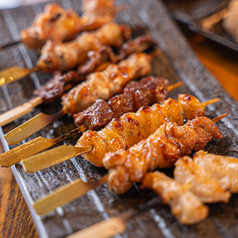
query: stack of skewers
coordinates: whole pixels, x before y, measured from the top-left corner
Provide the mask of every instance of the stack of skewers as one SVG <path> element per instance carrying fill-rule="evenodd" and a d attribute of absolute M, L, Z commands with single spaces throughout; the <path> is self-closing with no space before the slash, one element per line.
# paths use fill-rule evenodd
<path fill-rule="evenodd" d="M 22 32 L 22 40 L 29 48 L 41 50 L 41 55 L 36 66 L 32 70 L 18 69 L 20 73 L 14 80 L 20 79 L 24 75 L 38 70 L 55 73 L 53 77 L 45 86 L 34 91 L 35 97 L 27 103 L 0 117 L 1 126 L 29 112 L 36 106 L 42 103 L 50 103 L 61 97 L 63 107 L 58 113 L 51 115 L 41 114 L 13 130 L 5 136 L 9 144 L 16 144 L 66 114 L 73 116 L 75 124 L 78 128 L 54 139 L 37 138 L 0 155 L 0 163 L 1 167 L 8 167 L 20 161 L 26 172 L 32 173 L 64 161 L 82 154 L 83 158 L 98 167 L 105 167 L 109 172 L 99 180 L 91 183 L 87 183 L 77 180 L 60 188 L 46 196 L 37 200 L 33 206 L 38 214 L 44 215 L 69 202 L 85 194 L 90 190 L 106 182 L 110 190 L 118 194 L 122 194 L 129 190 L 134 183 L 142 183 L 140 188 L 151 188 L 170 205 L 172 214 L 183 224 L 191 225 L 204 220 L 208 215 L 208 208 L 201 202 L 228 202 L 231 194 L 237 192 L 237 179 L 235 173 L 237 169 L 237 161 L 232 158 L 225 158 L 208 154 L 202 151 L 211 139 L 221 139 L 222 135 L 216 125 L 226 114 L 213 119 L 205 118 L 205 107 L 219 100 L 215 99 L 203 103 L 191 95 L 179 94 L 177 101 L 167 97 L 168 92 L 181 85 L 181 83 L 172 85 L 166 79 L 150 76 L 152 58 L 161 53 L 158 49 L 149 54 L 142 52 L 150 46 L 156 46 L 155 41 L 147 36 L 131 39 L 131 28 L 125 25 L 120 25 L 113 22 L 116 12 L 124 8 L 115 8 L 113 1 L 94 0 L 96 7 L 85 0 L 83 4 L 84 14 L 80 19 L 73 10 L 67 11 L 54 4 L 48 5 L 43 14 L 36 18 L 32 27 Z M 75 145 L 64 145 L 36 154 L 81 132 L 85 132 L 80 137 Z M 176 164 L 175 181 L 159 172 L 149 172 L 159 168 L 169 168 Z M 216 184 L 216 194 L 206 194 L 209 189 L 205 186 L 211 183 Z M 195 162 L 188 157 L 193 151 L 198 151 Z M 211 164 L 204 162 L 204 158 L 211 158 Z M 224 172 L 219 168 L 223 165 L 227 168 Z M 3 84 L 10 82 L 6 76 Z M 197 186 L 201 186 L 200 191 L 196 190 Z M 78 37 L 74 36 L 83 31 Z M 3 71 L 7 75 L 9 71 Z M 76 71 L 71 70 L 77 67 Z"/>

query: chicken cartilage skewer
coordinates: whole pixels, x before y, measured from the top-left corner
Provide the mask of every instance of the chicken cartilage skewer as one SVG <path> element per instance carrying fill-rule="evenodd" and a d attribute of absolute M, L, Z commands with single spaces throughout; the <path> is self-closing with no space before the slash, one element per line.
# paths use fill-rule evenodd
<path fill-rule="evenodd" d="M 44 12 L 37 15 L 33 22 L 31 26 L 21 31 L 21 38 L 20 42 L 25 44 L 29 49 L 40 50 L 47 40 L 51 40 L 60 42 L 72 40 L 78 32 L 86 31 L 95 30 L 99 28 L 103 25 L 114 20 L 115 14 L 120 8 L 114 6 L 114 1 L 96 0 L 90 1 L 84 0 L 82 4 L 82 9 L 84 13 L 82 17 L 78 16 L 78 14 L 72 9 L 66 10 L 59 5 L 55 3 L 51 3 L 46 5 Z M 3 48 L 13 45 L 15 43 L 13 43 L 0 47 Z"/>
<path fill-rule="evenodd" d="M 30 73 L 38 71 L 49 72 L 53 72 L 57 70 L 66 71 L 72 69 L 78 65 L 84 63 L 87 59 L 87 53 L 92 50 L 96 51 L 99 50 L 102 45 L 105 45 L 119 47 L 123 43 L 124 39 L 127 39 L 131 37 L 131 31 L 128 26 L 123 25 L 119 25 L 115 23 L 108 23 L 103 26 L 97 30 L 92 32 L 85 32 L 79 36 L 74 41 L 66 43 L 59 43 L 48 40 L 42 49 L 41 55 L 35 67 L 31 69 L 20 68 L 16 66 L 7 69 L 0 72 L 0 76 L 1 80 L 0 86 L 16 81 L 26 76 Z M 16 73 L 12 73 L 13 69 L 16 70 Z"/>
<path fill-rule="evenodd" d="M 123 149 L 119 150 L 116 152 L 110 152 L 103 158 L 104 167 L 110 169 L 108 174 L 104 176 L 96 182 L 101 184 L 107 181 L 110 189 L 119 194 L 127 191 L 131 187 L 134 182 L 141 182 L 148 171 L 153 170 L 157 167 L 169 167 L 173 165 L 179 157 L 190 154 L 193 149 L 196 150 L 202 149 L 213 137 L 218 139 L 222 137 L 218 127 L 214 124 L 228 114 L 226 114 L 211 120 L 205 117 L 199 117 L 187 122 L 184 126 L 179 126 L 175 123 L 169 122 L 164 123 L 157 131 L 146 139 L 133 146 L 127 151 Z M 86 183 L 76 179 L 72 184 L 65 185 L 41 199 L 37 200 L 34 205 L 36 212 L 40 215 L 46 214 L 59 206 L 61 206 L 79 197 L 78 194 L 81 196 L 88 191 L 97 187 L 94 182 L 90 183 Z M 72 193 L 75 188 L 79 192 Z M 58 199 L 62 196 L 62 200 Z"/>
<path fill-rule="evenodd" d="M 58 154 L 57 160 L 53 160 L 55 164 L 67 160 L 76 156 L 82 154 L 82 148 L 92 146 L 92 150 L 83 154 L 84 158 L 99 167 L 103 167 L 102 159 L 107 152 L 111 151 L 115 151 L 122 148 L 130 147 L 142 139 L 146 138 L 167 120 L 166 116 L 170 118 L 170 120 L 175 121 L 177 120 L 182 126 L 183 122 L 183 116 L 180 121 L 176 113 L 175 118 L 171 118 L 170 112 L 174 113 L 176 108 L 180 105 L 178 101 L 170 99 L 165 101 L 163 111 L 163 106 L 156 104 L 150 108 L 146 106 L 146 110 L 142 108 L 136 113 L 128 113 L 122 116 L 118 119 L 113 119 L 117 123 L 109 124 L 99 132 L 92 131 L 88 131 L 77 141 L 76 147 L 72 146 L 66 146 L 64 145 L 56 148 L 21 161 L 22 165 L 26 172 L 34 172 L 53 165 L 53 161 L 48 158 L 53 158 L 56 153 Z M 187 108 L 186 102 L 191 105 L 191 109 L 194 117 L 205 114 L 203 109 L 201 112 L 201 103 L 194 97 L 186 95 L 179 95 L 179 101 Z M 130 134 L 133 134 L 135 138 L 130 141 Z M 137 123 L 130 123 L 137 118 Z M 147 134 L 143 133 L 143 127 L 147 132 Z M 185 118 L 187 113 L 191 117 L 191 113 L 187 111 Z M 209 104 L 209 101 L 204 103 L 204 105 Z M 195 111 L 195 107 L 197 107 L 197 112 Z M 141 123 L 142 120 L 145 124 Z M 146 124 L 148 120 L 149 124 Z M 111 126 L 115 124 L 115 127 Z M 122 125 L 119 127 L 116 125 Z M 138 136 L 139 132 L 141 136 Z"/>
<path fill-rule="evenodd" d="M 209 211 L 208 207 L 203 204 L 196 195 L 189 191 L 187 187 L 180 184 L 173 179 L 160 172 L 156 171 L 157 172 L 151 172 L 147 174 L 144 178 L 142 183 L 141 188 L 149 188 L 151 189 L 162 198 L 164 203 L 168 204 L 171 208 L 171 213 L 178 219 L 180 223 L 187 225 L 192 225 L 197 223 L 205 219 L 208 215 Z"/>
<path fill-rule="evenodd" d="M 200 166 L 190 158 L 188 156 L 184 156 L 184 157 L 178 160 L 175 165 L 174 176 L 176 181 L 182 184 L 186 184 L 190 191 L 197 195 L 199 199 L 203 202 L 207 203 L 222 202 L 227 203 L 231 195 L 229 191 L 228 192 L 229 186 L 222 186 L 217 178 L 207 169 L 205 169 Z M 223 170 L 224 174 L 227 173 Z M 237 183 L 237 178 L 235 182 Z"/>
<path fill-rule="evenodd" d="M 95 100 L 100 98 L 106 100 L 107 100 L 115 94 L 121 93 L 125 84 L 131 80 L 139 78 L 148 75 L 151 69 L 151 56 L 143 53 L 134 54 L 130 55 L 127 59 L 123 60 L 117 64 L 110 64 L 104 71 L 100 72 L 93 73 L 87 76 L 86 81 L 72 89 L 68 93 L 64 98 L 62 102 L 63 108 L 58 114 L 54 114 L 55 116 L 42 113 L 21 125 L 5 135 L 5 137 L 9 144 L 16 144 L 23 140 L 52 122 L 61 116 L 67 113 L 71 115 L 75 114 L 93 104 Z"/>
<path fill-rule="evenodd" d="M 23 159 L 27 158 L 47 148 L 48 148 L 57 143 L 60 142 L 57 138 L 53 139 L 47 139 L 40 137 L 36 138 L 19 146 L 11 150 L 0 155 L 0 167 L 7 167 L 12 165 L 18 162 Z M 158 100 L 158 102 L 163 101 L 167 96 L 167 92 L 181 85 L 181 82 L 168 86 L 168 82 L 166 79 L 162 78 L 147 77 L 139 81 L 140 82 L 135 81 L 129 82 L 126 86 L 126 90 L 130 90 L 130 92 L 134 92 L 139 91 L 141 98 L 149 98 L 153 96 L 154 100 Z M 106 111 L 104 115 L 102 112 L 103 110 L 99 107 L 97 107 L 98 113 L 96 112 L 97 116 L 100 116 L 101 120 L 93 120 L 87 119 L 85 124 L 80 127 L 80 128 L 84 127 L 79 131 L 95 128 L 96 124 L 98 127 L 100 121 L 100 126 L 104 126 L 108 117 Z M 121 94 L 119 98 L 116 96 L 110 99 L 109 101 L 115 99 L 117 100 L 117 104 L 112 104 L 111 107 L 112 111 L 117 111 L 117 105 L 124 102 L 123 94 Z M 133 105 L 125 108 L 126 109 L 125 114 L 128 110 L 129 109 L 135 112 L 138 105 L 132 101 Z M 72 131 L 64 135 L 68 138 L 70 133 L 73 137 L 75 129 Z M 145 90 L 147 91 L 140 91 L 149 85 L 151 91 Z M 143 100 L 144 103 L 150 103 L 152 100 Z M 86 109 L 85 111 L 86 116 L 88 113 L 88 109 Z M 115 117 L 121 116 L 117 113 Z M 146 94 L 143 97 L 142 93 Z M 120 110 L 123 111 L 124 107 Z M 140 100 L 136 100 L 137 103 Z M 76 131 L 80 129 L 78 128 Z"/>

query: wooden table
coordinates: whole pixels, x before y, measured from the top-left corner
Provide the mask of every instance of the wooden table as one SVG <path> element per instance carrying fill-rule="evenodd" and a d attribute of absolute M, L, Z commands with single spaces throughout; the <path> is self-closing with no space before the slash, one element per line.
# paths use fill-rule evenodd
<path fill-rule="evenodd" d="M 34 238 L 38 237 L 29 211 L 17 184 L 10 169 L 0 169 L 0 210 L 1 208 L 0 217 L 0 237 L 15 237 L 13 238 L 21 237 Z M 200 36 L 190 37 L 189 35 L 189 40 L 193 48 L 204 65 L 210 70 L 232 97 L 238 101 L 238 96 L 237 92 L 238 86 L 238 59 L 237 54 L 216 45 Z"/>

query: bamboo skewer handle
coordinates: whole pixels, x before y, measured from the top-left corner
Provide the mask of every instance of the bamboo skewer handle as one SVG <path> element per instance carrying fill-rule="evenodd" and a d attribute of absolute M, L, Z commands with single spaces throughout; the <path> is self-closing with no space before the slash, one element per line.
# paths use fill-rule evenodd
<path fill-rule="evenodd" d="M 107 180 L 108 175 L 104 175 L 100 180 L 96 181 L 90 183 L 84 182 L 79 179 L 74 180 L 72 183 L 64 185 L 65 186 L 60 187 L 52 192 L 48 194 L 43 198 L 41 198 L 34 203 L 33 206 L 38 214 L 40 215 L 44 215 L 54 210 L 58 207 L 68 203 L 78 198 L 86 193 L 90 190 L 95 188 L 105 183 Z"/>
<path fill-rule="evenodd" d="M 119 216 L 120 217 L 113 217 L 107 220 L 102 221 L 84 229 L 75 233 L 71 235 L 66 237 L 67 238 L 87 238 L 91 237 L 98 238 L 107 238 L 112 237 L 117 234 L 123 233 L 126 229 L 126 223 L 124 219 Z"/>
<path fill-rule="evenodd" d="M 81 148 L 70 145 L 66 146 L 67 145 L 63 145 L 53 149 L 23 160 L 21 162 L 25 172 L 32 173 L 49 167 L 65 161 L 84 153 L 88 152 L 92 150 L 92 146 L 91 145 L 84 147 Z M 53 158 L 55 159 L 50 159 Z"/>
<path fill-rule="evenodd" d="M 39 97 L 35 97 L 37 98 L 32 99 L 25 103 L 4 113 L 1 115 L 0 116 L 0 126 L 3 126 L 21 117 L 22 116 L 26 115 L 26 114 L 31 112 L 36 106 L 42 103 L 42 99 Z"/>
<path fill-rule="evenodd" d="M 38 71 L 40 69 L 37 66 L 31 69 L 18 67 L 19 66 L 14 66 L 4 70 L 0 71 L 0 87 L 2 87 L 3 86 L 21 79 L 29 75 L 30 73 Z"/>
<path fill-rule="evenodd" d="M 28 137 L 36 132 L 41 129 L 48 125 L 60 117 L 66 114 L 66 112 L 63 108 L 62 110 L 55 114 L 51 115 L 49 115 L 42 113 L 39 114 L 28 121 L 19 126 L 8 133 L 4 136 L 8 143 L 13 145 L 18 143 L 22 141 L 24 139 Z"/>
<path fill-rule="evenodd" d="M 16 163 L 20 162 L 20 161 L 29 157 L 52 146 L 83 131 L 87 130 L 87 127 L 88 126 L 84 125 L 71 131 L 58 137 L 51 139 L 44 138 L 42 137 L 38 137 L 21 145 L 10 150 L 0 155 L 0 166 L 3 167 L 7 167 L 11 166 Z"/>

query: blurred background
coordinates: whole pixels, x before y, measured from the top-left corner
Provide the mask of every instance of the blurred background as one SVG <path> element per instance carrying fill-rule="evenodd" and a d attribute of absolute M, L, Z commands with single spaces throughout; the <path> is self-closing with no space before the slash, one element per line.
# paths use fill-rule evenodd
<path fill-rule="evenodd" d="M 13 8 L 18 7 L 24 5 L 37 4 L 35 3 L 42 2 L 46 2 L 50 0 L 0 0 L 0 9 Z"/>

